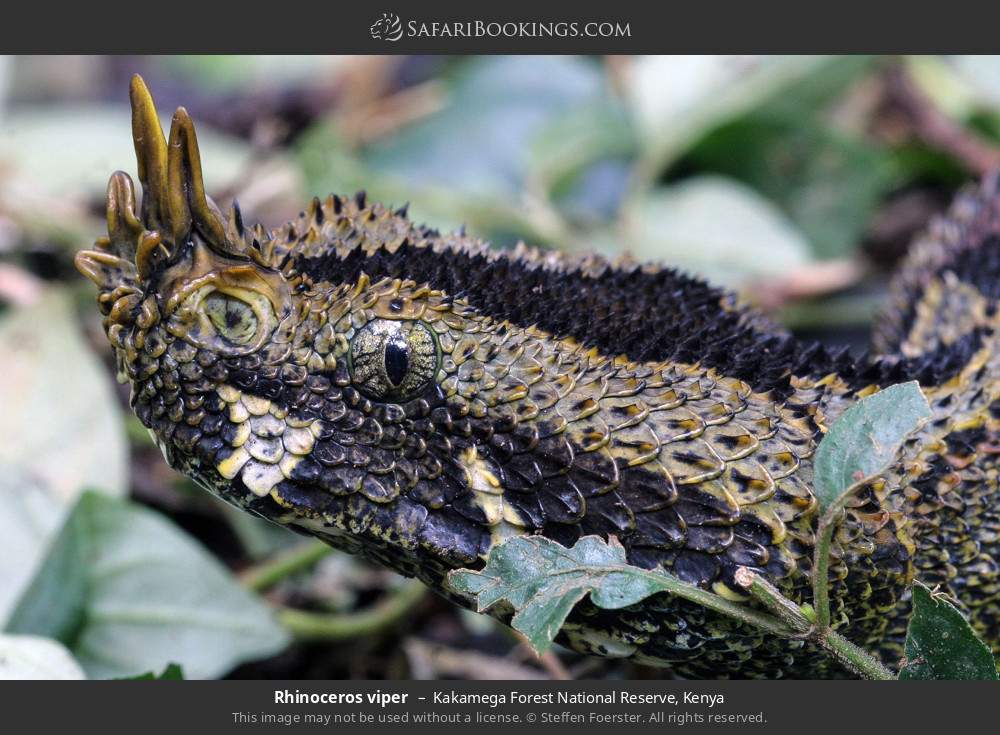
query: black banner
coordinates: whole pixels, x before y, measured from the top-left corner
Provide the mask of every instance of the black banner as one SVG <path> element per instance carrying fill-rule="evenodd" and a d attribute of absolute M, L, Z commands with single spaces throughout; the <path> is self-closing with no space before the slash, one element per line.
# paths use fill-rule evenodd
<path fill-rule="evenodd" d="M 65 4 L 57 10 L 22 4 L 6 9 L 0 36 L 0 51 L 7 53 L 386 53 L 611 53 L 884 52 L 995 52 L 999 47 L 992 17 L 998 9 L 985 3 L 953 2 L 947 5 L 843 2 L 822 4 L 794 2 L 734 3 L 657 3 L 633 0 L 611 3 L 565 3 L 559 6 L 534 2 L 474 3 L 441 0 L 419 3 L 395 1 L 355 3 L 290 0 L 272 4 L 192 3 L 173 0 L 166 4 Z"/>
<path fill-rule="evenodd" d="M 864 731 L 943 731 L 954 724 L 958 712 L 965 723 L 992 717 L 994 685 L 987 682 L 966 683 L 944 682 L 880 683 L 844 681 L 828 682 L 701 682 L 664 681 L 576 682 L 295 682 L 155 682 L 47 683 L 10 682 L 0 686 L 5 725 L 8 732 L 71 730 L 82 725 L 104 735 L 170 733 L 200 731 L 217 733 L 296 732 L 400 732 L 413 727 L 431 727 L 437 732 L 511 732 L 513 728 L 558 732 L 570 727 L 598 731 L 658 732 L 682 727 L 685 732 L 848 733 L 863 725 Z"/>

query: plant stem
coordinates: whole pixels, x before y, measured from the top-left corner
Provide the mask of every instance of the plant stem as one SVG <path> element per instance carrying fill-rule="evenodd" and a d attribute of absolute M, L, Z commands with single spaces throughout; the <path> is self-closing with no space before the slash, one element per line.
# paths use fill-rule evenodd
<path fill-rule="evenodd" d="M 665 590 L 677 596 L 699 604 L 710 609 L 780 636 L 787 636 L 792 632 L 781 618 L 754 610 L 728 600 L 718 595 L 682 581 L 674 577 L 663 574 L 656 574 L 650 573 L 662 586 Z"/>
<path fill-rule="evenodd" d="M 872 479 L 868 477 L 854 483 L 826 508 L 817 525 L 817 540 L 814 548 L 812 580 L 813 592 L 813 603 L 816 615 L 815 625 L 819 630 L 830 628 L 831 620 L 829 593 L 829 558 L 833 535 L 848 500 L 861 487 Z"/>
<path fill-rule="evenodd" d="M 819 522 L 817 530 L 817 541 L 814 553 L 813 576 L 813 603 L 816 615 L 815 626 L 820 629 L 829 628 L 831 620 L 829 592 L 829 553 L 835 524 L 827 522 L 826 514 Z"/>
<path fill-rule="evenodd" d="M 869 679 L 886 680 L 896 679 L 895 675 L 873 656 L 852 643 L 832 629 L 829 590 L 829 568 L 832 539 L 848 500 L 861 485 L 871 478 L 865 478 L 853 484 L 846 490 L 825 510 L 817 525 L 817 536 L 813 561 L 813 603 L 815 611 L 814 631 L 810 638 L 814 640 L 849 670 L 858 675 Z"/>
<path fill-rule="evenodd" d="M 853 673 L 868 679 L 884 680 L 895 679 L 894 674 L 872 656 L 827 626 L 812 625 L 802 608 L 787 598 L 769 581 L 744 566 L 736 571 L 735 580 L 766 607 L 801 634 L 805 634 L 833 656 L 842 665 Z"/>
<path fill-rule="evenodd" d="M 795 631 L 788 626 L 781 618 L 749 608 L 743 605 L 728 600 L 719 595 L 682 581 L 675 576 L 663 571 L 656 572 L 635 568 L 630 571 L 653 582 L 659 589 L 750 625 L 756 626 L 774 635 L 783 636 L 795 635 Z M 587 572 L 599 574 L 619 574 L 622 570 L 617 567 L 587 566 Z M 551 573 L 553 577 L 563 574 L 576 574 L 579 568 L 570 568 Z M 464 570 L 451 571 L 450 575 Z"/>
<path fill-rule="evenodd" d="M 897 676 L 873 656 L 849 641 L 838 633 L 830 629 L 818 630 L 814 639 L 847 669 L 858 675 L 871 680 L 895 680 Z"/>
<path fill-rule="evenodd" d="M 279 608 L 277 614 L 279 621 L 299 640 L 341 640 L 374 634 L 402 619 L 411 608 L 424 598 L 427 588 L 418 580 L 409 580 L 367 610 L 355 613 L 333 614 L 316 613 L 288 608 Z"/>
<path fill-rule="evenodd" d="M 801 634 L 808 633 L 813 626 L 799 606 L 791 600 L 787 598 L 770 582 L 746 567 L 739 567 L 735 574 L 735 581 L 784 622 L 792 630 Z"/>
<path fill-rule="evenodd" d="M 249 568 L 242 573 L 241 578 L 245 586 L 252 590 L 260 592 L 270 587 L 291 574 L 309 568 L 333 550 L 329 545 L 318 541 L 302 544 L 261 564 Z"/>

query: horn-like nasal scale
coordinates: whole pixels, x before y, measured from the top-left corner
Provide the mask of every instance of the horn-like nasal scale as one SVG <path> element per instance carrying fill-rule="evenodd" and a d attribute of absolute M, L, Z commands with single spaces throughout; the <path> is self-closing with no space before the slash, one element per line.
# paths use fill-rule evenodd
<path fill-rule="evenodd" d="M 168 204 L 174 241 L 178 242 L 186 236 L 193 224 L 211 245 L 230 253 L 242 255 L 242 251 L 233 249 L 228 243 L 224 220 L 218 209 L 205 194 L 199 148 L 193 123 L 185 108 L 181 107 L 175 111 L 171 127 L 168 149 Z"/>
<path fill-rule="evenodd" d="M 111 176 L 108 186 L 106 212 L 109 237 L 118 255 L 134 260 L 137 240 L 145 228 L 137 213 L 135 190 L 131 177 L 123 171 L 117 171 Z"/>
<path fill-rule="evenodd" d="M 121 283 L 123 279 L 133 279 L 138 272 L 134 263 L 137 259 L 136 247 L 146 229 L 137 214 L 134 184 L 128 174 L 117 170 L 110 179 L 107 191 L 106 207 L 108 236 L 96 241 L 94 250 L 82 250 L 73 259 L 78 270 L 101 288 L 110 290 Z"/>
<path fill-rule="evenodd" d="M 168 139 L 164 135 L 154 101 L 143 79 L 136 74 L 131 81 L 132 132 L 142 193 L 141 206 L 137 206 L 134 184 L 126 174 L 117 171 L 109 184 L 107 216 L 109 236 L 103 246 L 99 243 L 95 252 L 106 252 L 134 262 L 139 279 L 146 279 L 177 257 L 182 247 L 191 240 L 194 233 L 215 252 L 242 260 L 251 259 L 263 265 L 269 265 L 258 243 L 257 250 L 251 249 L 245 239 L 241 217 L 234 213 L 229 222 L 205 191 L 199 147 L 194 125 L 188 112 L 181 106 L 174 113 Z M 94 263 L 85 262 L 81 268 L 89 278 L 95 273 Z"/>
<path fill-rule="evenodd" d="M 148 229 L 159 229 L 165 222 L 165 215 L 168 184 L 168 166 L 167 147 L 153 99 L 140 75 L 133 75 L 130 87 L 130 99 L 132 111 L 132 132 L 137 162 L 139 180 L 143 190 L 142 219 Z"/>

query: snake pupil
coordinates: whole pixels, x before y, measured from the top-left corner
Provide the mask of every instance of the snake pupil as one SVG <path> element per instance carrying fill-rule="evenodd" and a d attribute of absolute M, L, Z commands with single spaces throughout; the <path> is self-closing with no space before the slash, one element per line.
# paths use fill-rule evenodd
<path fill-rule="evenodd" d="M 386 377 L 394 387 L 400 386 L 407 375 L 409 364 L 407 345 L 405 339 L 388 339 L 385 344 L 384 361 Z"/>
<path fill-rule="evenodd" d="M 244 317 L 243 313 L 230 302 L 226 309 L 225 316 L 225 325 L 231 330 L 236 328 Z"/>

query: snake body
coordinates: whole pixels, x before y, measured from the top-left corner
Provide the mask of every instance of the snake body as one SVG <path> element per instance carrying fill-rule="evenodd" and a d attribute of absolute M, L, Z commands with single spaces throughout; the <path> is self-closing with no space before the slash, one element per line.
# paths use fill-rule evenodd
<path fill-rule="evenodd" d="M 466 605 L 445 587 L 449 569 L 481 566 L 491 546 L 513 535 L 540 534 L 568 546 L 587 533 L 620 539 L 632 564 L 664 570 L 735 601 L 751 604 L 732 577 L 739 566 L 752 567 L 796 601 L 808 601 L 817 514 L 811 462 L 819 438 L 850 404 L 884 386 L 918 379 L 933 409 L 933 419 L 908 440 L 889 473 L 856 492 L 835 537 L 830 573 L 834 623 L 850 640 L 898 660 L 913 577 L 950 591 L 995 652 L 1000 644 L 998 621 L 1000 354 L 996 334 L 1000 268 L 1000 196 L 995 178 L 960 195 L 950 214 L 917 243 L 891 286 L 890 302 L 876 329 L 874 353 L 863 360 L 794 339 L 731 295 L 669 268 L 555 254 L 521 246 L 502 252 L 461 233 L 441 234 L 360 195 L 315 199 L 297 219 L 272 231 L 245 225 L 238 207 L 225 214 L 205 195 L 194 128 L 182 107 L 166 141 L 143 81 L 134 78 L 131 95 L 142 204 L 128 175 L 117 172 L 108 187 L 108 235 L 77 257 L 78 268 L 97 284 L 105 326 L 136 415 L 154 436 L 169 464 L 240 508 L 412 576 Z M 578 651 L 663 665 L 684 676 L 817 676 L 831 665 L 806 642 L 780 641 L 675 597 L 660 595 L 625 610 L 605 611 L 581 602 L 568 619 L 559 640 Z"/>

